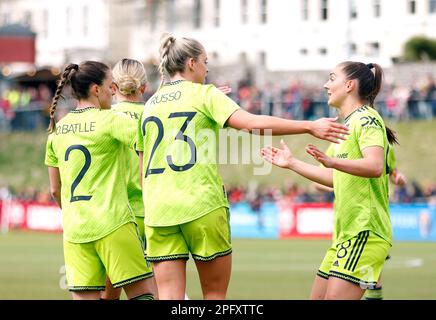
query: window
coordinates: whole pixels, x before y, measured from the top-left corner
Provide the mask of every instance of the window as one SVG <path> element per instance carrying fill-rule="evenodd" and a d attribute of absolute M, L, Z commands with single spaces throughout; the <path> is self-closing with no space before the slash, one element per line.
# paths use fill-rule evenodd
<path fill-rule="evenodd" d="M 261 51 L 260 53 L 259 51 L 259 62 L 260 66 L 264 66 L 262 67 L 266 66 L 266 53 L 265 51 Z"/>
<path fill-rule="evenodd" d="M 267 0 L 260 0 L 261 4 L 260 13 L 260 20 L 261 24 L 266 24 L 267 22 Z"/>
<path fill-rule="evenodd" d="M 215 62 L 218 61 L 219 57 L 219 56 L 218 52 L 215 51 L 211 53 L 212 58 Z"/>
<path fill-rule="evenodd" d="M 47 38 L 48 36 L 48 10 L 46 9 L 45 8 L 42 12 L 42 22 L 41 33 L 43 38 Z"/>
<path fill-rule="evenodd" d="M 220 9 L 221 5 L 220 0 L 215 0 L 214 4 L 215 8 L 214 13 L 215 14 L 214 19 L 214 25 L 215 27 L 219 27 L 220 25 Z"/>
<path fill-rule="evenodd" d="M 327 49 L 323 47 L 321 48 L 319 48 L 318 51 L 319 54 L 324 56 L 327 55 Z"/>
<path fill-rule="evenodd" d="M 241 0 L 241 22 L 242 24 L 246 24 L 248 21 L 248 1 L 246 0 Z"/>
<path fill-rule="evenodd" d="M 65 32 L 66 30 L 66 35 L 69 36 L 71 35 L 71 26 L 72 16 L 71 18 L 72 13 L 72 9 L 69 7 L 67 7 L 66 9 L 66 13 L 65 28 L 66 26 Z"/>
<path fill-rule="evenodd" d="M 151 7 L 149 13 L 150 11 L 150 25 L 151 31 L 154 31 L 156 29 L 157 21 L 158 8 L 159 2 L 157 1 L 151 1 L 150 4 Z"/>
<path fill-rule="evenodd" d="M 195 0 L 194 5 L 194 13 L 193 18 L 194 28 L 197 29 L 201 28 L 201 13 L 202 9 L 201 0 Z"/>
<path fill-rule="evenodd" d="M 167 7 L 166 14 L 166 23 L 167 29 L 173 31 L 175 27 L 177 16 L 176 18 L 175 11 L 175 0 L 167 0 L 166 3 Z"/>
<path fill-rule="evenodd" d="M 8 13 L 3 13 L 2 16 L 2 24 L 5 25 L 10 23 L 10 14 Z"/>
<path fill-rule="evenodd" d="M 308 54 L 308 50 L 305 48 L 303 48 L 299 50 L 300 54 L 304 56 L 306 56 Z"/>
<path fill-rule="evenodd" d="M 408 13 L 413 14 L 417 13 L 416 12 L 416 1 L 414 0 L 409 0 L 408 3 Z"/>
<path fill-rule="evenodd" d="M 302 0 L 301 3 L 301 9 L 302 19 L 303 21 L 307 21 L 309 18 L 308 1 L 309 0 Z"/>
<path fill-rule="evenodd" d="M 328 20 L 328 0 L 320 0 L 321 2 L 321 20 Z"/>
<path fill-rule="evenodd" d="M 381 7 L 380 0 L 373 0 L 373 13 L 374 17 L 376 17 L 377 18 L 381 16 Z"/>
<path fill-rule="evenodd" d="M 436 0 L 429 0 L 429 13 L 436 13 Z"/>
<path fill-rule="evenodd" d="M 349 46 L 349 54 L 351 55 L 355 55 L 357 52 L 357 47 L 355 43 L 350 43 Z"/>
<path fill-rule="evenodd" d="M 248 60 L 247 53 L 245 52 L 241 52 L 239 56 L 239 59 L 240 63 L 244 65 L 247 64 Z"/>
<path fill-rule="evenodd" d="M 380 46 L 378 42 L 370 42 L 372 43 L 368 43 L 368 56 L 375 57 L 379 56 L 380 50 Z"/>
<path fill-rule="evenodd" d="M 25 11 L 24 14 L 24 20 L 23 18 L 24 25 L 31 26 L 32 22 L 32 15 L 30 11 Z"/>
<path fill-rule="evenodd" d="M 357 9 L 356 2 L 355 0 L 350 0 L 350 9 L 349 7 L 350 13 L 350 19 L 356 19 L 358 15 Z"/>
<path fill-rule="evenodd" d="M 83 8 L 83 35 L 86 36 L 88 35 L 88 30 L 89 30 L 88 26 L 89 16 L 89 10 L 87 6 L 86 6 L 84 7 Z"/>

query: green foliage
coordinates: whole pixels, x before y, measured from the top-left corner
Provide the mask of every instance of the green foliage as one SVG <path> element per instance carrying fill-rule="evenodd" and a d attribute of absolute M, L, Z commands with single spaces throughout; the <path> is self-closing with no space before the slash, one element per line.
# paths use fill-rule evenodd
<path fill-rule="evenodd" d="M 422 36 L 416 36 L 411 38 L 405 43 L 404 50 L 404 59 L 407 61 L 415 61 L 436 60 L 436 39 L 429 38 Z"/>

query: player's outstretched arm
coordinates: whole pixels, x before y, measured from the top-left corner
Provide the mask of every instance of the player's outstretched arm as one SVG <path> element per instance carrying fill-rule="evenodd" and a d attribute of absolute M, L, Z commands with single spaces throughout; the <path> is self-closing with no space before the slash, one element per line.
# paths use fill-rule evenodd
<path fill-rule="evenodd" d="M 284 119 L 276 117 L 263 115 L 255 115 L 241 109 L 239 109 L 231 115 L 227 121 L 227 125 L 233 128 L 241 130 L 247 130 L 252 133 L 255 130 L 259 130 L 261 134 L 265 134 L 266 130 L 271 130 L 273 135 L 287 135 L 308 133 L 318 138 L 332 142 L 338 143 L 338 139 L 345 140 L 348 133 L 348 127 L 336 122 L 337 118 L 322 118 L 315 121 L 301 121 Z"/>
<path fill-rule="evenodd" d="M 279 167 L 285 168 L 291 170 L 304 177 L 317 183 L 324 185 L 328 187 L 333 187 L 333 173 L 332 169 L 324 168 L 306 163 L 295 158 L 286 144 L 281 140 L 281 149 L 269 146 L 269 147 L 262 148 L 261 153 L 263 158 L 267 161 Z"/>
<path fill-rule="evenodd" d="M 368 178 L 376 178 L 381 176 L 383 172 L 384 162 L 384 151 L 382 147 L 376 146 L 364 148 L 362 152 L 364 158 L 360 159 L 355 159 L 351 160 L 347 159 L 332 158 L 327 156 L 324 152 L 320 151 L 316 146 L 310 144 L 306 147 L 306 151 L 313 157 L 327 168 L 331 168 L 357 176 Z"/>

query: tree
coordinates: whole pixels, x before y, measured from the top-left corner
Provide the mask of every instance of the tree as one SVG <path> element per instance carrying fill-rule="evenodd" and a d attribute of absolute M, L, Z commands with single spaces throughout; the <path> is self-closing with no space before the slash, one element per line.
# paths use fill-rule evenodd
<path fill-rule="evenodd" d="M 407 61 L 415 61 L 432 60 L 436 60 L 436 39 L 428 38 L 424 36 L 414 36 L 408 40 L 405 44 L 404 49 L 404 59 Z"/>

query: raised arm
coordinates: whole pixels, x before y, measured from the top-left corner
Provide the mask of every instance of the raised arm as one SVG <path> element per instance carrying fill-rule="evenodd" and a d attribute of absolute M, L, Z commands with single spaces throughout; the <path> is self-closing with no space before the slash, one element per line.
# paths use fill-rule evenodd
<path fill-rule="evenodd" d="M 309 144 L 306 149 L 306 151 L 327 168 L 332 168 L 353 175 L 368 178 L 377 178 L 382 175 L 384 166 L 384 151 L 382 147 L 378 146 L 368 147 L 362 150 L 363 158 L 361 159 L 355 159 L 351 160 L 347 159 L 331 158 L 317 148 L 316 146 Z"/>
<path fill-rule="evenodd" d="M 286 144 L 281 140 L 281 149 L 273 147 L 268 147 L 262 148 L 261 152 L 264 159 L 268 161 L 277 166 L 291 170 L 304 177 L 310 180 L 328 187 L 333 187 L 333 170 L 331 169 L 313 165 L 306 163 L 295 158 Z"/>
<path fill-rule="evenodd" d="M 318 138 L 332 142 L 338 143 L 338 139 L 345 140 L 348 133 L 348 128 L 341 124 L 335 122 L 338 118 L 322 118 L 315 121 L 305 121 L 289 120 L 271 116 L 261 115 L 255 115 L 241 109 L 239 109 L 231 115 L 227 121 L 227 125 L 233 128 L 241 130 L 245 129 L 251 132 L 259 130 L 260 134 L 264 134 L 266 130 L 272 130 L 272 135 L 287 135 L 308 133 Z"/>

